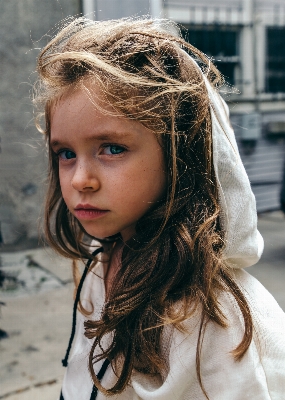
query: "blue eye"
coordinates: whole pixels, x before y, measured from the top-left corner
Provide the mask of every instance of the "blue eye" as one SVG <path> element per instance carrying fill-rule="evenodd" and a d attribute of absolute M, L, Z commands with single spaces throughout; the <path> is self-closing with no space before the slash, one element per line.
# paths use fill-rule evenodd
<path fill-rule="evenodd" d="M 105 154 L 110 155 L 115 155 L 120 154 L 125 151 L 125 148 L 122 147 L 117 145 L 109 145 L 105 147 Z"/>
<path fill-rule="evenodd" d="M 58 155 L 61 159 L 66 160 L 68 160 L 76 157 L 76 154 L 70 150 L 64 150 L 60 152 L 59 151 Z"/>

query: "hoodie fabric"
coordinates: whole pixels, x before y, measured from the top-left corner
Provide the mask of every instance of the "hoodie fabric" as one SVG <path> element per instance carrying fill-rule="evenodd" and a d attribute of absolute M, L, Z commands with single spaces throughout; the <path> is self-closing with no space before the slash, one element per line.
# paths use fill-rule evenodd
<path fill-rule="evenodd" d="M 201 358 L 201 370 L 202 382 L 210 400 L 282 400 L 285 396 L 285 315 L 269 292 L 254 278 L 243 270 L 235 270 L 236 279 L 245 294 L 252 313 L 255 329 L 254 338 L 248 350 L 241 361 L 235 361 L 231 353 L 241 341 L 243 334 L 243 322 L 241 313 L 232 296 L 224 292 L 219 299 L 223 311 L 228 320 L 228 328 L 224 329 L 212 322 L 207 323 L 203 344 Z M 109 399 L 126 400 L 205 400 L 206 398 L 201 389 L 196 372 L 196 348 L 199 331 L 199 314 L 184 322 L 188 333 L 183 333 L 170 327 L 165 328 L 161 349 L 164 356 L 168 361 L 168 372 L 163 376 L 150 377 L 141 373 L 134 371 L 128 387 L 123 393 L 108 398 L 98 391 L 97 400 Z M 88 359 L 92 342 L 84 336 L 84 320 L 89 319 L 98 319 L 104 304 L 105 296 L 103 273 L 103 267 L 100 262 L 94 271 L 88 273 L 81 296 L 81 300 L 84 306 L 90 309 L 90 299 L 94 307 L 94 313 L 87 318 L 78 312 L 76 333 L 72 352 L 68 364 L 63 383 L 62 393 L 65 400 L 90 400 L 93 384 L 88 368 Z M 111 387 L 117 381 L 110 364 L 101 382 L 104 387 Z M 104 361 L 94 365 L 95 372 L 98 373 Z M 105 342 L 106 347 L 111 337 L 106 337 Z"/>

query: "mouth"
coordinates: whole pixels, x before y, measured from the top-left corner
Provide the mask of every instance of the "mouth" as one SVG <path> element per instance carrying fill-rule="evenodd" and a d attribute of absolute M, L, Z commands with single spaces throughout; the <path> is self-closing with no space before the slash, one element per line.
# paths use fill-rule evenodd
<path fill-rule="evenodd" d="M 104 210 L 93 206 L 88 204 L 78 204 L 74 209 L 75 216 L 80 220 L 84 220 L 95 219 L 106 214 L 109 210 Z"/>

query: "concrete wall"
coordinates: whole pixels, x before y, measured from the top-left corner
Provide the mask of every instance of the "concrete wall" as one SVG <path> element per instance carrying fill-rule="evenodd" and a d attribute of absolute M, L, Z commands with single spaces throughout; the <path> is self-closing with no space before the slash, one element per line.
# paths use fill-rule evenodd
<path fill-rule="evenodd" d="M 164 0 L 82 0 L 83 13 L 88 17 L 95 20 L 117 19 L 132 16 L 139 16 L 150 15 L 155 18 L 162 17 L 163 13 L 163 9 L 162 5 Z"/>
<path fill-rule="evenodd" d="M 34 72 L 38 52 L 35 48 L 41 47 L 49 40 L 50 36 L 44 36 L 48 31 L 52 30 L 57 23 L 68 16 L 78 14 L 80 10 L 79 0 L 10 0 L 1 2 L 0 25 L 0 56 L 1 60 L 0 75 L 0 135 L 1 143 L 0 166 L 0 219 L 2 236 L 5 243 L 14 243 L 25 236 L 29 238 L 38 237 L 38 220 L 41 213 L 46 165 L 46 159 L 41 136 L 34 127 L 31 99 L 31 88 L 36 76 Z"/>
<path fill-rule="evenodd" d="M 126 0 L 96 0 L 94 4 L 95 18 L 97 20 L 114 19 L 126 17 L 133 15 L 145 15 L 149 13 L 149 0 L 138 0 L 134 1 Z"/>

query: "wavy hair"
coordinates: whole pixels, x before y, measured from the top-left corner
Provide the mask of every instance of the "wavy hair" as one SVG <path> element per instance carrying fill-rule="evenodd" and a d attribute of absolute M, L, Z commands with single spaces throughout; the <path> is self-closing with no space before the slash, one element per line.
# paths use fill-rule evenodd
<path fill-rule="evenodd" d="M 200 368 L 200 357 L 204 331 L 208 321 L 213 321 L 224 328 L 228 325 L 218 300 L 222 290 L 231 293 L 238 305 L 244 320 L 244 333 L 242 341 L 232 353 L 236 360 L 241 359 L 250 345 L 253 328 L 251 314 L 245 298 L 223 260 L 224 235 L 219 222 L 218 191 L 213 167 L 210 105 L 204 79 L 208 79 L 216 87 L 222 82 L 220 74 L 206 56 L 190 44 L 183 40 L 176 25 L 164 20 L 135 19 L 95 22 L 82 18 L 74 20 L 62 29 L 41 52 L 38 59 L 39 80 L 36 89 L 36 102 L 45 107 L 45 126 L 44 133 L 49 144 L 51 112 L 53 105 L 67 91 L 79 88 L 86 91 L 92 100 L 92 84 L 100 89 L 105 103 L 110 105 L 116 114 L 138 121 L 160 137 L 166 164 L 168 185 L 165 198 L 145 214 L 137 223 L 135 236 L 124 245 L 120 267 L 99 321 L 90 320 L 85 323 L 86 336 L 94 340 L 89 360 L 89 367 L 95 384 L 106 396 L 122 392 L 128 383 L 134 368 L 148 374 L 161 373 L 168 366 L 161 353 L 162 328 L 171 323 L 176 329 L 183 329 L 183 322 L 197 313 L 201 315 L 196 357 L 197 376 L 204 394 L 208 398 L 202 383 Z M 45 211 L 45 228 L 48 241 L 57 252 L 74 260 L 90 257 L 88 246 L 83 239 L 84 232 L 80 224 L 69 212 L 61 194 L 56 157 L 49 151 L 48 187 Z M 107 357 L 111 360 L 117 375 L 117 381 L 111 389 L 104 388 L 98 380 L 93 368 L 94 362 Z M 109 347 L 104 350 L 100 345 L 103 336 L 111 332 L 113 339 Z M 95 357 L 95 349 L 99 346 L 102 351 Z"/>

